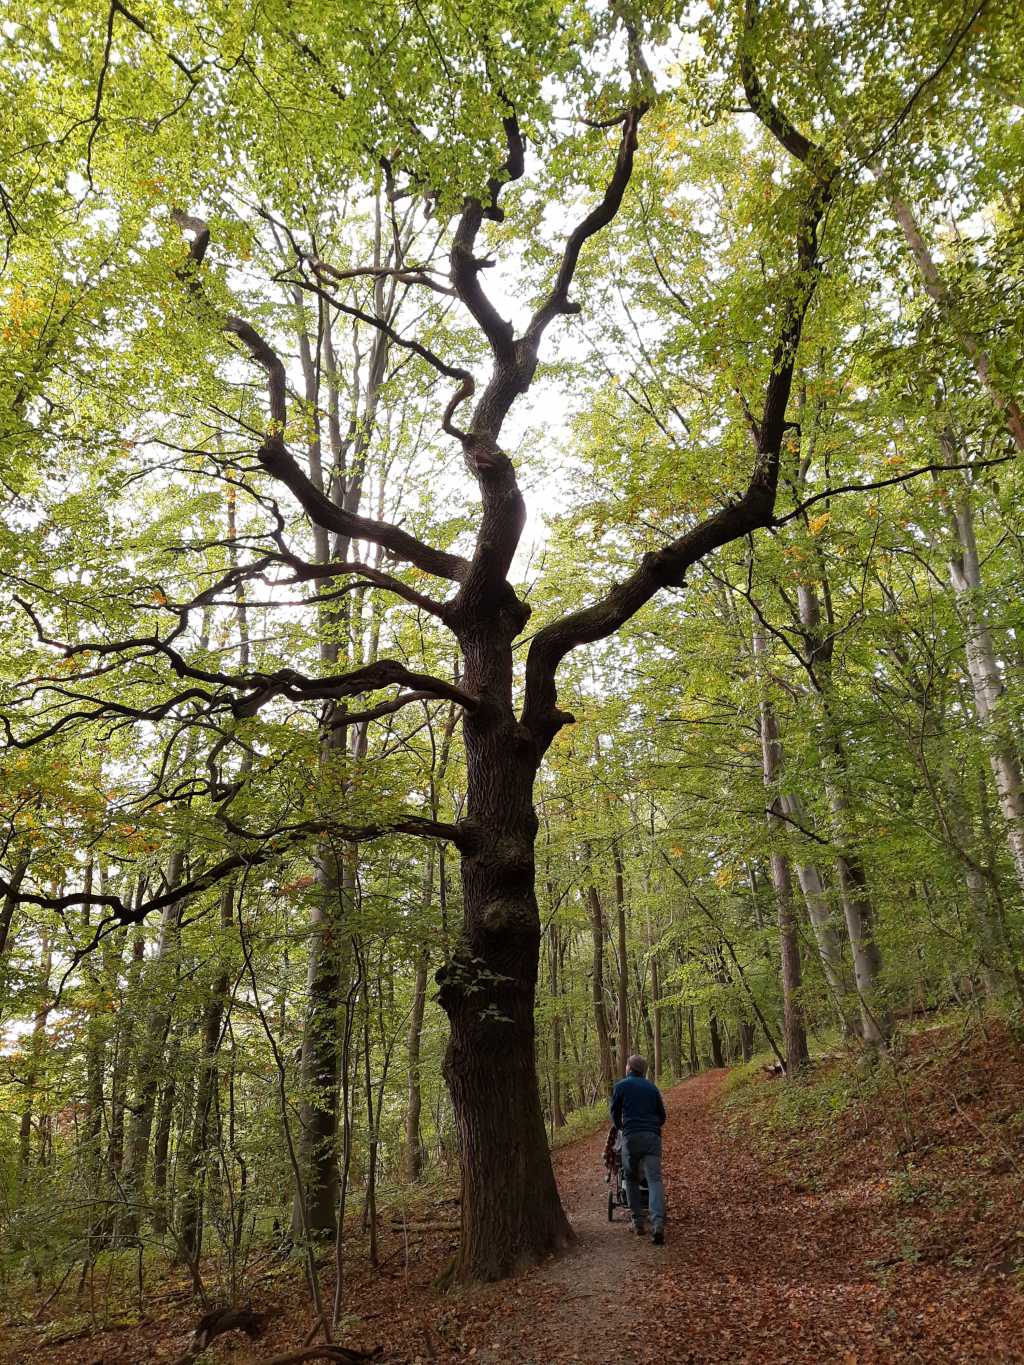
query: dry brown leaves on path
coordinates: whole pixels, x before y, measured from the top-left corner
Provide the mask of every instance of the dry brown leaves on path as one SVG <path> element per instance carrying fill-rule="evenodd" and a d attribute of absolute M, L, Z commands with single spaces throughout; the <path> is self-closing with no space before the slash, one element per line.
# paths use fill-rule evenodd
<path fill-rule="evenodd" d="M 1008 1263 L 998 1268 L 951 1253 L 929 1264 L 909 1237 L 907 1216 L 877 1141 L 855 1161 L 847 1159 L 814 1194 L 783 1143 L 773 1163 L 727 1133 L 716 1104 L 726 1073 L 712 1072 L 685 1082 L 666 1095 L 669 1119 L 663 1141 L 669 1220 L 666 1246 L 658 1248 L 629 1234 L 625 1223 L 607 1223 L 600 1160 L 604 1133 L 560 1153 L 559 1184 L 581 1243 L 574 1253 L 523 1278 L 504 1302 L 518 1305 L 505 1317 L 498 1306 L 489 1333 L 482 1328 L 474 1359 L 489 1364 L 553 1365 L 579 1361 L 589 1365 L 734 1362 L 875 1365 L 1024 1361 L 1024 1284 Z M 1004 1210 L 990 1209 L 997 1221 L 1014 1216 L 1012 1201 Z M 1024 1233 L 1018 1205 L 1016 1231 Z"/>

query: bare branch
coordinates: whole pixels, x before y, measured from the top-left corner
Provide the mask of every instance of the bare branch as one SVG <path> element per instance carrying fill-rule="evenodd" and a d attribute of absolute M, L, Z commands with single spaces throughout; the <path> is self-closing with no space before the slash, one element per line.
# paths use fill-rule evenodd
<path fill-rule="evenodd" d="M 568 296 L 582 248 L 586 241 L 610 223 L 618 212 L 631 177 L 640 121 L 649 108 L 647 101 L 628 109 L 623 121 L 621 137 L 614 170 L 601 201 L 577 226 L 568 238 L 555 282 L 548 297 L 534 315 L 527 329 L 526 336 L 534 345 L 538 344 L 545 329 L 555 316 L 579 312 L 578 306 L 569 301 Z"/>
<path fill-rule="evenodd" d="M 785 300 L 765 392 L 762 416 L 756 427 L 756 447 L 750 479 L 745 493 L 660 550 L 645 555 L 637 569 L 595 603 L 549 624 L 534 637 L 527 656 L 526 689 L 522 719 L 543 752 L 559 728 L 574 718 L 557 707 L 556 671 L 561 661 L 573 648 L 610 636 L 662 588 L 683 586 L 687 569 L 718 548 L 757 529 L 772 526 L 782 444 L 787 429 L 786 410 L 791 390 L 795 358 L 806 311 L 816 286 L 817 229 L 830 195 L 829 185 L 818 183 L 810 194 L 796 236 L 797 269 Z"/>
<path fill-rule="evenodd" d="M 309 478 L 287 448 L 283 437 L 287 419 L 285 366 L 273 348 L 249 322 L 231 314 L 221 319 L 222 329 L 237 336 L 250 355 L 267 373 L 271 423 L 258 452 L 259 462 L 270 475 L 286 485 L 315 524 L 349 538 L 378 544 L 395 556 L 440 577 L 460 581 L 469 566 L 463 557 L 435 549 L 394 525 L 365 518 L 337 506 Z M 426 356 L 452 377 L 473 383 L 467 371 L 446 366 L 417 344 L 404 341 L 382 321 L 335 301 L 337 306 L 388 332 L 392 339 Z M 189 252 L 194 264 L 201 262 L 209 239 L 207 226 L 202 219 L 175 210 L 175 222 L 196 235 Z M 296 281 L 308 287 L 309 281 Z"/>

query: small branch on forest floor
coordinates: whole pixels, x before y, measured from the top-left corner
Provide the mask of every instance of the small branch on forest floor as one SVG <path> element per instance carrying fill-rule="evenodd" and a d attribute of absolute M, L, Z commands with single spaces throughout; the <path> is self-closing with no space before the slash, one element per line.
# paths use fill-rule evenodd
<path fill-rule="evenodd" d="M 322 1343 L 317 1345 L 301 1348 L 259 1361 L 255 1365 L 298 1365 L 302 1362 L 313 1361 L 326 1361 L 341 1362 L 345 1365 L 357 1365 L 361 1362 L 373 1360 L 380 1355 L 382 1347 L 377 1346 L 370 1352 L 364 1352 L 331 1344 Z"/>
<path fill-rule="evenodd" d="M 261 1333 L 266 1323 L 266 1314 L 247 1309 L 220 1308 L 204 1315 L 194 1330 L 192 1339 L 185 1352 L 174 1361 L 173 1365 L 192 1365 L 218 1336 L 237 1330 L 244 1331 L 251 1340 L 255 1340 Z"/>

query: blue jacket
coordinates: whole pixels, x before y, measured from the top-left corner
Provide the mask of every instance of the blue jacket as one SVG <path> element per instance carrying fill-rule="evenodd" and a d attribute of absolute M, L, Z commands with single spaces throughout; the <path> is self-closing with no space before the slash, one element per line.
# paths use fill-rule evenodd
<path fill-rule="evenodd" d="M 613 1092 L 610 1109 L 612 1123 L 625 1134 L 644 1132 L 659 1133 L 666 1119 L 666 1114 L 661 1094 L 657 1086 L 646 1078 L 630 1074 L 616 1084 Z"/>

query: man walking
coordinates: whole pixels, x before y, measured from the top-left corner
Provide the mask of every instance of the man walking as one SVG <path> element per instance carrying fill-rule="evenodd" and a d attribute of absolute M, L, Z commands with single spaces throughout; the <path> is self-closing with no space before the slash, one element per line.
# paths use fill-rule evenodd
<path fill-rule="evenodd" d="M 625 1077 L 615 1085 L 610 1108 L 612 1124 L 621 1132 L 623 1172 L 634 1232 L 638 1235 L 645 1235 L 645 1218 L 639 1187 L 641 1165 L 648 1186 L 653 1244 L 662 1245 L 664 1241 L 665 1200 L 661 1168 L 661 1129 L 667 1117 L 660 1090 L 646 1078 L 647 1062 L 642 1056 L 634 1055 L 629 1058 Z"/>

